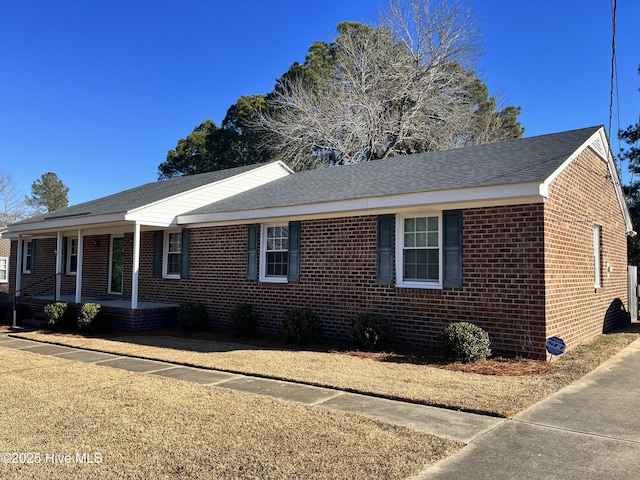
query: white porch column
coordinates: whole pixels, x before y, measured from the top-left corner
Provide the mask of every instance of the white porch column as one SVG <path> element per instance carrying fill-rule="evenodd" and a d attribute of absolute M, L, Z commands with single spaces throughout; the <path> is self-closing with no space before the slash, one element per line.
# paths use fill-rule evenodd
<path fill-rule="evenodd" d="M 17 297 L 20 293 L 21 287 L 21 279 L 23 259 L 23 237 L 19 233 L 18 237 L 17 252 L 16 267 L 16 271 L 15 294 Z"/>
<path fill-rule="evenodd" d="M 57 232 L 56 257 L 56 267 L 55 288 L 55 296 L 54 298 L 56 302 L 60 301 L 61 287 L 61 275 L 63 266 L 62 265 L 62 259 L 63 239 L 62 232 Z"/>
<path fill-rule="evenodd" d="M 75 303 L 82 303 L 81 297 L 82 289 L 82 282 L 83 260 L 83 231 L 81 228 L 78 232 L 78 248 L 77 261 L 76 282 Z"/>
<path fill-rule="evenodd" d="M 136 310 L 138 307 L 138 285 L 139 273 L 140 251 L 140 224 L 136 222 L 134 227 L 133 242 L 133 255 L 132 278 L 132 284 L 131 307 L 132 310 Z"/>

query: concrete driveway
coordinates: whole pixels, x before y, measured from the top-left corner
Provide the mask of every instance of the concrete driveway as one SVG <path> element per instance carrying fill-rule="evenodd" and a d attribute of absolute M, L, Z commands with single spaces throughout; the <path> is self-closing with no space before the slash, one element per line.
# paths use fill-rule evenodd
<path fill-rule="evenodd" d="M 637 340 L 617 355 L 583 378 L 475 439 L 459 453 L 429 468 L 418 477 L 422 480 L 439 479 L 497 480 L 502 479 L 534 480 L 549 479 L 577 480 L 592 479 L 620 480 L 640 478 L 640 340 Z"/>

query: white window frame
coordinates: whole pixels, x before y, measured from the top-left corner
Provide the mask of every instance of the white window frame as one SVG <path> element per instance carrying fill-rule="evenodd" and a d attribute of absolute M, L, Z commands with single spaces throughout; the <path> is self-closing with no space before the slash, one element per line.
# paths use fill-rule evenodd
<path fill-rule="evenodd" d="M 66 253 L 67 251 L 66 260 L 66 274 L 69 275 L 73 275 L 73 276 L 77 275 L 78 259 L 78 237 L 68 237 L 67 240 Z M 75 270 L 71 270 L 71 258 L 76 256 L 76 265 Z M 75 253 L 73 253 L 73 241 L 75 241 Z"/>
<path fill-rule="evenodd" d="M 32 240 L 24 240 L 23 243 L 22 274 L 32 274 L 33 256 L 33 245 Z M 31 260 L 29 263 L 27 260 L 29 257 Z"/>
<path fill-rule="evenodd" d="M 602 288 L 602 225 L 595 223 L 593 232 L 594 260 L 594 288 Z"/>
<path fill-rule="evenodd" d="M 164 244 L 162 250 L 162 278 L 180 278 L 180 269 L 178 269 L 178 273 L 169 273 L 169 255 L 178 255 L 182 256 L 182 230 L 167 230 L 164 234 Z M 169 247 L 171 235 L 177 235 L 180 239 L 180 252 L 169 252 Z"/>
<path fill-rule="evenodd" d="M 288 275 L 267 275 L 267 243 L 268 229 L 275 227 L 289 227 L 289 222 L 286 223 L 275 223 L 263 224 L 261 225 L 260 240 L 260 251 L 259 274 L 260 280 L 261 282 L 284 283 L 288 282 Z M 288 253 L 288 244 L 286 250 L 280 250 Z"/>
<path fill-rule="evenodd" d="M 396 268 L 396 287 L 405 288 L 432 289 L 443 289 L 443 236 L 442 211 L 420 211 L 422 212 L 402 213 L 396 215 L 395 230 L 395 236 L 396 240 L 395 244 Z M 427 281 L 405 280 L 404 275 L 404 220 L 410 218 L 421 218 L 423 217 L 436 217 L 438 221 L 438 267 L 439 269 L 437 281 Z"/>
<path fill-rule="evenodd" d="M 9 257 L 3 257 L 5 256 L 1 257 L 0 258 L 0 265 L 4 265 L 4 267 L 0 268 L 0 272 L 4 272 L 5 274 L 4 280 L 1 276 L 0 279 L 0 283 L 8 283 L 9 279 Z"/>

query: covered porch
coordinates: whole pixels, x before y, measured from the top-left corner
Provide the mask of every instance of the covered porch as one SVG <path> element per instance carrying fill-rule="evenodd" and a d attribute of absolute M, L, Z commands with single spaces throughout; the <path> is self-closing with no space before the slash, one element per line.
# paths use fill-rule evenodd
<path fill-rule="evenodd" d="M 102 305 L 101 310 L 106 317 L 109 327 L 114 330 L 133 331 L 149 330 L 177 325 L 177 318 L 180 306 L 176 304 L 153 302 L 139 302 L 136 309 L 131 309 L 130 301 L 112 296 L 97 297 L 93 296 L 83 296 L 77 303 L 75 295 L 61 295 L 56 299 L 54 295 L 38 295 L 36 296 L 25 296 L 17 297 L 17 302 L 30 308 L 32 316 L 42 319 L 46 319 L 45 306 L 57 301 L 68 303 L 77 307 L 85 303 L 93 303 Z"/>

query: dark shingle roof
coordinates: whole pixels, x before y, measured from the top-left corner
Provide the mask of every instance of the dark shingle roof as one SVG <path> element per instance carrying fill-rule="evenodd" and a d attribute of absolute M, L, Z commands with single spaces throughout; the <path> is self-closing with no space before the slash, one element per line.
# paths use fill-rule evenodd
<path fill-rule="evenodd" d="M 163 181 L 154 182 L 117 193 L 48 213 L 35 216 L 18 223 L 29 223 L 64 218 L 81 217 L 93 215 L 103 215 L 127 212 L 193 189 L 231 177 L 238 174 L 243 173 L 264 165 L 264 164 L 252 165 L 194 175 L 179 177 Z"/>
<path fill-rule="evenodd" d="M 289 175 L 264 185 L 193 211 L 188 214 L 205 214 L 299 205 L 410 193 L 544 181 L 549 176 L 601 127 L 591 127 L 571 131 L 445 151 L 410 155 L 371 162 L 308 171 Z"/>

